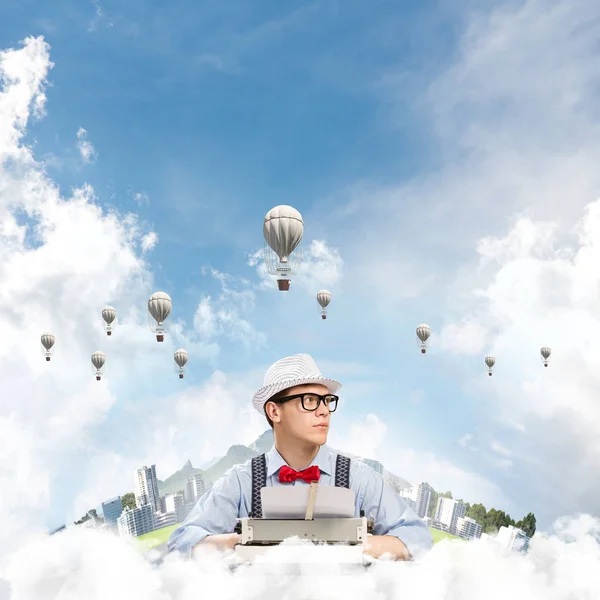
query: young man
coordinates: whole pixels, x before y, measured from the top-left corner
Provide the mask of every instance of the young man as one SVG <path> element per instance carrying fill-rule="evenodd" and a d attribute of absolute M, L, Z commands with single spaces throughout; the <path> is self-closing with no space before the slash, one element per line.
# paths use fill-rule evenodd
<path fill-rule="evenodd" d="M 238 518 L 246 517 L 252 512 L 254 517 L 261 517 L 260 494 L 253 494 L 253 474 L 255 492 L 263 485 L 309 485 L 311 480 L 317 479 L 320 485 L 345 485 L 355 492 L 355 511 L 357 518 L 363 510 L 366 517 L 374 520 L 373 534 L 363 546 L 363 552 L 375 558 L 388 554 L 398 560 L 411 560 L 430 550 L 433 544 L 432 535 L 424 522 L 397 493 L 384 484 L 383 477 L 365 464 L 339 455 L 326 445 L 331 416 L 337 407 L 340 383 L 322 376 L 313 359 L 305 353 L 278 360 L 266 372 L 263 385 L 253 397 L 253 406 L 266 417 L 274 432 L 275 444 L 268 453 L 231 468 L 199 500 L 185 521 L 172 534 L 168 542 L 168 552 L 179 551 L 192 557 L 195 548 L 208 544 L 219 549 L 232 549 L 239 541 L 239 535 L 233 532 Z"/>

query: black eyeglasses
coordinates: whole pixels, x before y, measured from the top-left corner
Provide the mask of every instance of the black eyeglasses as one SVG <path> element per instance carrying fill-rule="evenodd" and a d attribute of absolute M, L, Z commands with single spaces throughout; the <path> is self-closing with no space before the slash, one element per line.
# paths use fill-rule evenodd
<path fill-rule="evenodd" d="M 335 411 L 337 407 L 337 403 L 340 398 L 336 395 L 331 394 L 325 395 L 321 395 L 313 393 L 306 393 L 304 394 L 298 394 L 285 397 L 275 400 L 278 403 L 300 398 L 301 400 L 302 408 L 307 411 L 315 411 L 320 406 L 321 402 L 328 408 L 330 413 Z"/>

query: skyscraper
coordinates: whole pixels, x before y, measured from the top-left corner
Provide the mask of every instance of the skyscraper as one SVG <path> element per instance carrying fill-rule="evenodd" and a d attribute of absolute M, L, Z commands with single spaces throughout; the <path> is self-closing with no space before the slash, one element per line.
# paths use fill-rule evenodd
<path fill-rule="evenodd" d="M 145 466 L 137 470 L 136 477 L 136 506 L 141 507 L 147 504 L 151 504 L 153 513 L 160 511 L 161 506 L 155 464 L 150 467 Z"/>
<path fill-rule="evenodd" d="M 402 490 L 399 494 L 409 501 L 409 504 L 418 515 L 419 517 L 423 518 L 427 516 L 429 509 L 432 488 L 426 482 L 422 482 L 406 490 Z"/>
<path fill-rule="evenodd" d="M 104 501 L 101 505 L 106 526 L 117 528 L 117 520 L 123 511 L 123 507 L 120 495 L 112 499 Z"/>
<path fill-rule="evenodd" d="M 466 512 L 466 504 L 455 499 L 451 499 L 444 497 L 439 497 L 438 502 L 435 519 L 446 525 L 450 533 L 455 534 L 458 519 L 465 516 Z"/>
<path fill-rule="evenodd" d="M 503 544 L 506 549 L 512 551 L 517 551 L 523 553 L 528 553 L 530 539 L 523 530 L 516 528 L 515 526 L 509 525 L 508 527 L 502 526 L 498 532 L 496 539 Z"/>
<path fill-rule="evenodd" d="M 195 493 L 195 497 L 197 501 L 205 492 L 206 488 L 205 481 L 203 476 L 201 473 L 197 473 L 192 478 L 194 483 Z"/>

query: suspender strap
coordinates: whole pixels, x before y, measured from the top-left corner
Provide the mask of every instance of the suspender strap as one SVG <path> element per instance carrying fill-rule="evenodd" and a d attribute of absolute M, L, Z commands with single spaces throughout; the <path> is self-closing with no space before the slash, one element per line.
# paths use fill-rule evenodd
<path fill-rule="evenodd" d="M 350 458 L 349 458 L 338 453 L 336 461 L 335 486 L 349 488 L 350 486 L 349 480 L 350 470 Z"/>
<path fill-rule="evenodd" d="M 266 486 L 266 476 L 267 472 L 266 465 L 266 458 L 264 453 L 260 455 L 252 458 L 251 466 L 252 468 L 252 505 L 251 510 L 253 518 L 262 518 L 261 489 Z"/>

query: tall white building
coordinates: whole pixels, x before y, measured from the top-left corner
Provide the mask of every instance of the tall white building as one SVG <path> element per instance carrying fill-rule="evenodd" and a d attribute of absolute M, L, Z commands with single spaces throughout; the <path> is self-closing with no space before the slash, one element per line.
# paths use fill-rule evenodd
<path fill-rule="evenodd" d="M 422 482 L 417 485 L 407 489 L 408 490 L 401 490 L 400 494 L 415 511 L 419 517 L 423 518 L 427 516 L 431 499 L 432 488 L 426 483 Z"/>
<path fill-rule="evenodd" d="M 177 523 L 183 522 L 187 516 L 185 507 L 184 498 L 182 494 L 169 494 L 164 497 L 165 503 L 165 513 L 175 513 Z"/>
<path fill-rule="evenodd" d="M 137 470 L 135 483 L 136 487 L 135 495 L 136 501 L 136 507 L 141 507 L 147 504 L 151 504 L 153 513 L 160 512 L 161 506 L 155 464 L 150 467 L 145 466 Z"/>
<path fill-rule="evenodd" d="M 515 550 L 524 553 L 528 553 L 530 539 L 523 530 L 522 530 L 511 525 L 507 527 L 503 526 L 500 529 L 496 538 L 506 549 L 510 551 Z"/>
<path fill-rule="evenodd" d="M 451 498 L 439 497 L 435 516 L 435 520 L 439 521 L 447 526 L 449 533 L 456 534 L 457 523 L 458 519 L 465 516 L 466 512 L 466 504 Z"/>
<path fill-rule="evenodd" d="M 482 533 L 482 529 L 481 525 L 477 523 L 474 519 L 464 516 L 466 517 L 458 517 L 456 525 L 456 535 L 466 539 L 476 539 L 480 538 Z"/>
<path fill-rule="evenodd" d="M 191 476 L 185 484 L 183 491 L 184 498 L 185 504 L 195 503 L 196 499 L 196 490 L 194 480 Z"/>
<path fill-rule="evenodd" d="M 206 484 L 203 475 L 200 473 L 196 473 L 192 478 L 193 482 L 195 495 L 195 499 L 198 500 L 205 493 L 206 489 Z"/>
<path fill-rule="evenodd" d="M 155 526 L 154 515 L 154 511 L 151 504 L 148 503 L 142 506 L 132 509 L 128 507 L 121 513 L 117 520 L 117 525 L 120 536 L 127 537 L 137 537 L 155 530 Z"/>

